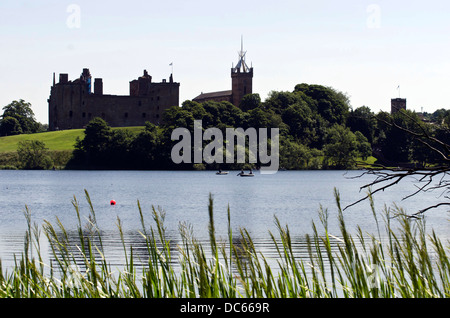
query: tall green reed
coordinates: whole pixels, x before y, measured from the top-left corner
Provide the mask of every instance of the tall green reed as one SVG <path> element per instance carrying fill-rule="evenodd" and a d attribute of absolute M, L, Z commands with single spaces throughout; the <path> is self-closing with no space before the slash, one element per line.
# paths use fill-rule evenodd
<path fill-rule="evenodd" d="M 296 249 L 288 226 L 282 226 L 278 218 L 274 217 L 277 233 L 268 232 L 277 255 L 268 257 L 258 249 L 247 229 L 239 229 L 237 234 L 232 232 L 230 208 L 227 209 L 228 234 L 225 239 L 219 239 L 215 231 L 213 198 L 210 194 L 207 208 L 209 220 L 209 246 L 201 244 L 196 238 L 192 227 L 184 222 L 179 224 L 180 243 L 176 246 L 167 236 L 164 223 L 165 215 L 163 210 L 152 207 L 151 214 L 153 223 L 148 227 L 139 200 L 137 204 L 141 225 L 140 234 L 145 240 L 148 259 L 142 268 L 137 266 L 133 246 L 127 246 L 121 219 L 117 218 L 117 226 L 124 254 L 124 269 L 118 271 L 112 269 L 106 257 L 101 233 L 89 194 L 85 190 L 85 195 L 89 208 L 89 216 L 82 220 L 78 201 L 74 198 L 72 202 L 76 213 L 76 245 L 72 241 L 68 231 L 57 217 L 55 225 L 45 220 L 41 228 L 31 222 L 31 213 L 26 206 L 25 213 L 28 227 L 24 239 L 24 251 L 20 257 L 16 257 L 12 271 L 4 270 L 0 259 L 0 297 L 81 298 L 109 297 L 190 298 L 194 297 L 217 298 L 252 297 L 258 298 L 313 297 L 373 298 L 408 297 L 450 297 L 450 267 L 447 248 L 433 231 L 428 236 L 423 220 L 412 220 L 398 207 L 384 209 L 383 219 L 385 224 L 383 235 L 371 195 L 369 201 L 377 230 L 376 234 L 364 233 L 360 227 L 354 236 L 348 230 L 340 203 L 340 195 L 336 189 L 335 194 L 339 232 L 331 233 L 329 226 L 329 211 L 320 206 L 318 213 L 322 229 L 312 222 L 312 233 L 305 235 L 308 258 L 301 258 Z M 48 241 L 50 248 L 51 264 L 44 264 L 41 248 L 42 232 Z"/>

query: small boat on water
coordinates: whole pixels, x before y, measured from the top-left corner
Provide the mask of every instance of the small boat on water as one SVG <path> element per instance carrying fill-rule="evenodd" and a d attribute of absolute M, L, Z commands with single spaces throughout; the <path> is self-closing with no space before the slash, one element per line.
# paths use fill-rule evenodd
<path fill-rule="evenodd" d="M 216 172 L 216 175 L 228 175 L 229 172 L 227 171 L 220 171 Z"/>
<path fill-rule="evenodd" d="M 240 173 L 238 173 L 238 176 L 245 177 L 253 177 L 254 175 L 251 169 L 249 173 L 244 173 L 244 172 L 242 169 Z"/>

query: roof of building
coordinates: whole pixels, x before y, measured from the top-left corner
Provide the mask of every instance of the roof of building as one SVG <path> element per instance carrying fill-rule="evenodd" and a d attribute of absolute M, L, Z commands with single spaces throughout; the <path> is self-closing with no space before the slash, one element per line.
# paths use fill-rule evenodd
<path fill-rule="evenodd" d="M 228 90 L 224 91 L 220 91 L 207 93 L 202 93 L 198 96 L 194 98 L 194 100 L 201 99 L 218 98 L 218 97 L 227 96 L 231 96 L 232 94 L 232 90 Z"/>

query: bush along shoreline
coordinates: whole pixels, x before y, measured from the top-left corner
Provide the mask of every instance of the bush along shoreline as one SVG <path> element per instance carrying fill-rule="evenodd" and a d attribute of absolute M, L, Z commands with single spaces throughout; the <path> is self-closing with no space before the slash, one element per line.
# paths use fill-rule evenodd
<path fill-rule="evenodd" d="M 207 209 L 209 220 L 209 243 L 206 247 L 196 239 L 190 225 L 180 224 L 181 243 L 175 247 L 166 237 L 163 211 L 152 208 L 153 225 L 148 226 L 144 221 L 145 217 L 138 201 L 137 208 L 142 227 L 140 233 L 145 241 L 149 260 L 140 268 L 132 248 L 125 243 L 122 223 L 117 217 L 118 235 L 122 243 L 125 263 L 122 271 L 113 270 L 105 256 L 102 240 L 102 232 L 97 223 L 94 209 L 88 193 L 85 192 L 90 211 L 88 220 L 82 221 L 79 205 L 75 197 L 73 202 L 77 224 L 77 229 L 66 229 L 58 220 L 55 225 L 45 220 L 41 227 L 31 221 L 31 212 L 26 208 L 24 213 L 28 223 L 23 254 L 17 258 L 12 269 L 2 269 L 0 261 L 0 298 L 95 298 L 99 297 L 142 298 L 368 298 L 445 298 L 450 296 L 450 266 L 447 247 L 434 233 L 426 234 L 423 223 L 407 217 L 400 209 L 394 211 L 387 209 L 384 214 L 385 238 L 382 234 L 382 225 L 370 199 L 372 212 L 379 232 L 367 237 L 360 229 L 354 237 L 348 232 L 339 199 L 339 193 L 335 191 L 340 233 L 333 234 L 328 231 L 328 213 L 326 209 L 319 208 L 321 228 L 312 223 L 312 234 L 306 236 L 308 255 L 306 259 L 296 255 L 288 226 L 282 226 L 275 217 L 278 233 L 269 233 L 273 245 L 278 254 L 275 267 L 270 260 L 256 248 L 250 234 L 244 228 L 239 231 L 240 244 L 236 244 L 230 225 L 230 212 L 228 208 L 228 238 L 223 240 L 218 239 L 215 232 L 213 199 L 211 195 Z M 51 264 L 44 264 L 40 241 L 41 231 L 48 241 L 52 260 Z M 76 248 L 71 248 L 68 232 L 76 230 L 77 234 Z M 174 247 L 178 252 L 178 258 L 174 257 Z"/>

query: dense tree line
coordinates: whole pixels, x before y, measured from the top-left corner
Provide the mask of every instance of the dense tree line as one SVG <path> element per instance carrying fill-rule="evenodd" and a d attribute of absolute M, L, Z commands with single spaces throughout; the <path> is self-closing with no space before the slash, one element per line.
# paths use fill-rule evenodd
<path fill-rule="evenodd" d="M 177 169 L 210 168 L 239 169 L 251 166 L 248 164 L 181 164 L 175 165 L 169 156 L 176 141 L 171 140 L 171 134 L 174 129 L 181 127 L 193 129 L 195 120 L 201 120 L 203 130 L 213 127 L 223 130 L 224 136 L 226 128 L 278 128 L 280 133 L 280 167 L 288 169 L 353 168 L 358 158 L 368 158 L 371 154 L 371 146 L 366 135 L 359 131 L 353 131 L 346 125 L 350 112 L 348 99 L 344 94 L 328 87 L 302 84 L 296 86 L 293 92 L 273 92 L 263 103 L 258 93 L 245 96 L 238 108 L 228 102 L 206 102 L 201 104 L 193 101 L 185 101 L 181 107 L 172 107 L 165 112 L 162 124 L 157 127 L 149 123 L 141 133 L 135 135 L 125 130 L 111 128 L 103 120 L 96 118 L 86 127 L 85 138 L 78 141 L 70 167 L 83 167 L 113 169 Z"/>
<path fill-rule="evenodd" d="M 427 123 L 419 118 L 413 111 L 402 111 L 393 115 L 383 112 L 373 113 L 366 105 L 352 110 L 346 95 L 332 88 L 319 85 L 298 84 L 292 92 L 274 91 L 270 93 L 268 98 L 263 102 L 258 94 L 248 94 L 237 107 L 228 102 L 211 102 L 199 103 L 186 100 L 181 107 L 172 107 L 165 112 L 162 125 L 158 126 L 148 123 L 142 133 L 134 134 L 126 130 L 113 129 L 103 120 L 96 118 L 86 127 L 85 138 L 78 141 L 71 166 L 112 169 L 190 169 L 194 168 L 227 169 L 238 169 L 252 166 L 248 164 L 174 164 L 169 156 L 176 141 L 171 140 L 171 134 L 174 129 L 181 127 L 193 130 L 195 120 L 201 120 L 203 130 L 214 127 L 223 131 L 224 137 L 226 128 L 278 128 L 280 133 L 280 167 L 287 169 L 350 169 L 356 167 L 358 160 L 365 160 L 372 155 L 378 159 L 378 163 L 386 166 L 439 164 L 440 159 L 436 154 L 428 151 L 425 146 L 416 140 L 411 132 L 427 130 L 431 135 L 449 140 L 448 127 L 450 112 L 439 110 L 433 123 Z M 410 131 L 398 129 L 399 125 Z"/>
<path fill-rule="evenodd" d="M 401 111 L 392 115 L 385 112 L 374 113 L 365 105 L 352 110 L 345 94 L 332 88 L 319 85 L 297 84 L 293 91 L 272 91 L 264 102 L 258 94 L 246 94 L 238 108 L 229 102 L 211 102 L 199 103 L 192 101 L 185 101 L 181 107 L 172 107 L 164 112 L 162 124 L 158 126 L 148 123 L 139 134 L 126 129 L 111 128 L 103 119 L 95 118 L 86 126 L 84 138 L 77 140 L 72 159 L 66 168 L 99 169 L 228 169 L 257 168 L 258 164 L 174 164 L 171 159 L 171 151 L 176 142 L 170 138 L 174 129 L 182 127 L 193 131 L 194 120 L 201 120 L 203 130 L 214 127 L 223 131 L 224 137 L 226 128 L 279 128 L 280 167 L 287 169 L 351 169 L 356 167 L 358 160 L 365 160 L 371 156 L 376 158 L 378 164 L 389 167 L 406 166 L 420 166 L 443 163 L 438 151 L 429 151 L 431 146 L 419 141 L 416 134 L 425 132 L 428 136 L 442 140 L 449 140 L 450 110 L 441 109 L 431 114 L 423 113 L 421 118 L 413 111 Z M 0 122 L 0 132 L 4 135 L 41 131 L 43 126 L 36 122 L 29 104 L 20 99 L 3 108 L 4 113 Z"/>
<path fill-rule="evenodd" d="M 349 109 L 348 99 L 345 95 L 329 87 L 302 84 L 297 86 L 293 92 L 272 92 L 267 100 L 263 102 L 257 93 L 245 96 L 239 108 L 228 102 L 206 102 L 201 104 L 193 101 L 185 101 L 181 107 L 172 107 L 165 112 L 162 125 L 158 126 L 148 123 L 142 133 L 134 134 L 124 129 L 113 129 L 101 119 L 96 118 L 86 127 L 84 139 L 77 141 L 74 157 L 69 167 L 116 169 L 190 169 L 194 168 L 227 169 L 236 169 L 252 167 L 248 164 L 241 164 L 174 164 L 171 159 L 171 150 L 176 142 L 170 139 L 174 129 L 181 127 L 193 130 L 195 120 L 201 120 L 203 130 L 213 127 L 222 130 L 224 135 L 226 128 L 278 128 L 280 133 L 280 167 L 288 169 L 325 168 L 353 168 L 356 158 L 366 158 L 371 155 L 371 147 L 366 137 L 361 132 L 352 132 L 346 125 Z"/>

